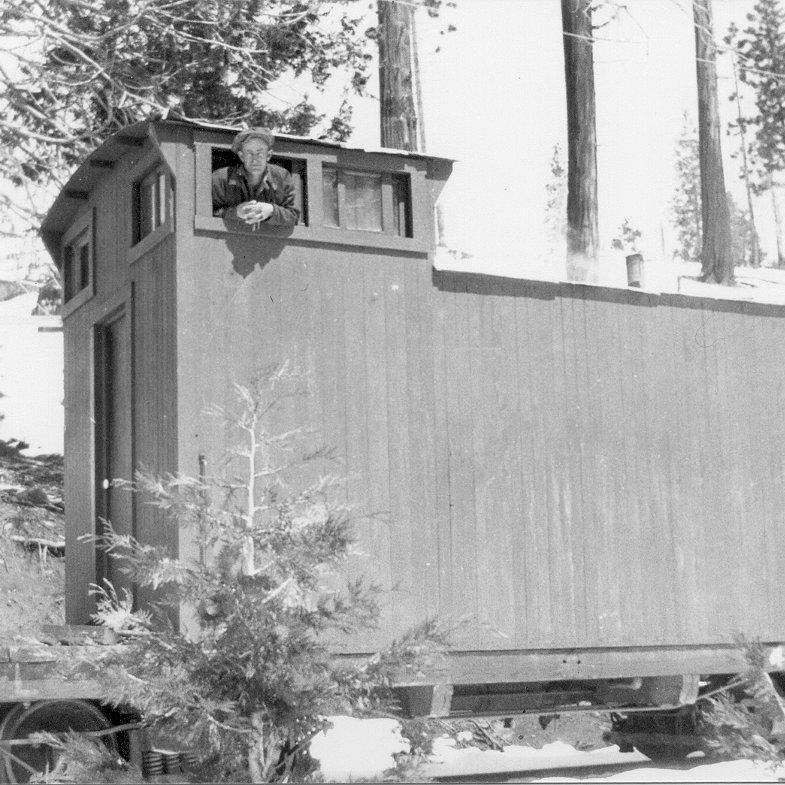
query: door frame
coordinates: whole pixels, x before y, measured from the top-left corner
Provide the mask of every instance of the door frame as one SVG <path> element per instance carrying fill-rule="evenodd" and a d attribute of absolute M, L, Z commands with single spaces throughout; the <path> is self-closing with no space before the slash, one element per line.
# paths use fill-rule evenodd
<path fill-rule="evenodd" d="M 135 387 L 133 329 L 133 286 L 129 283 L 103 303 L 93 322 L 92 328 L 93 352 L 92 406 L 94 471 L 93 486 L 94 506 L 93 535 L 97 536 L 102 532 L 100 518 L 107 518 L 108 506 L 107 489 L 103 487 L 108 461 L 107 440 L 103 438 L 107 430 L 106 415 L 108 408 L 106 404 L 107 388 L 105 382 L 105 329 L 121 318 L 126 317 L 120 333 L 122 342 L 128 347 L 130 387 L 129 394 L 129 415 L 130 431 L 127 449 L 130 467 L 135 468 L 134 436 L 135 432 Z M 107 554 L 94 544 L 94 582 L 101 587 L 104 578 L 109 575 Z M 132 493 L 130 533 L 135 535 L 136 501 Z"/>

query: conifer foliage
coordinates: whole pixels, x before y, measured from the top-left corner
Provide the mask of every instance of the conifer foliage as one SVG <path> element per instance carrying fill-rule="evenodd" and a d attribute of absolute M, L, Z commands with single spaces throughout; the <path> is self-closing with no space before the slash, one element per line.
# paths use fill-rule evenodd
<path fill-rule="evenodd" d="M 739 55 L 738 75 L 741 82 L 752 89 L 756 109 L 756 113 L 744 119 L 745 124 L 754 131 L 754 140 L 751 150 L 756 167 L 759 184 L 763 184 L 772 173 L 785 170 L 785 13 L 779 0 L 757 0 L 751 13 L 747 15 L 749 24 L 741 31 L 735 25 L 731 26 L 727 40 L 734 45 Z"/>
<path fill-rule="evenodd" d="M 683 120 L 682 133 L 677 142 L 675 154 L 676 188 L 671 203 L 672 223 L 676 233 L 676 246 L 673 253 L 675 258 L 685 262 L 700 262 L 701 244 L 701 200 L 697 129 L 692 127 L 686 113 Z"/>
<path fill-rule="evenodd" d="M 782 202 L 783 173 L 785 169 L 785 12 L 779 0 L 757 0 L 751 12 L 747 15 L 748 25 L 742 30 L 732 24 L 725 41 L 738 51 L 738 78 L 753 96 L 755 112 L 739 119 L 740 127 L 753 131 L 753 138 L 746 153 L 753 168 L 752 185 L 757 194 L 770 189 L 777 228 L 777 253 L 779 266 L 785 265 L 785 221 Z"/>
<path fill-rule="evenodd" d="M 344 664 L 330 652 L 342 635 L 374 626 L 379 616 L 376 587 L 361 580 L 347 581 L 341 578 L 354 537 L 351 510 L 338 500 L 340 479 L 321 476 L 307 483 L 308 467 L 326 458 L 326 451 L 313 447 L 315 435 L 302 430 L 274 433 L 271 425 L 286 402 L 305 394 L 302 378 L 285 364 L 259 376 L 251 386 L 237 386 L 239 413 L 215 409 L 239 437 L 220 476 L 201 478 L 139 474 L 131 489 L 149 502 L 166 511 L 170 525 L 180 528 L 181 556 L 108 529 L 100 544 L 123 565 L 134 583 L 157 590 L 161 600 L 152 613 L 133 610 L 130 598 L 114 597 L 110 589 L 100 588 L 97 621 L 126 633 L 127 643 L 100 664 L 109 702 L 136 707 L 144 721 L 199 755 L 204 776 L 218 780 L 264 782 L 302 777 L 307 771 L 307 750 L 310 739 L 325 726 L 324 716 L 337 713 L 368 713 L 390 709 L 392 677 L 435 664 L 446 640 L 430 620 L 393 642 L 387 650 L 357 664 Z M 166 621 L 176 610 L 193 621 L 177 626 Z"/>
<path fill-rule="evenodd" d="M 348 96 L 353 92 L 362 94 L 371 76 L 375 30 L 366 19 L 367 8 L 358 0 L 73 0 L 5 0 L 0 5 L 0 34 L 4 56 L 0 66 L 0 174 L 30 196 L 38 184 L 62 187 L 68 175 L 97 145 L 132 122 L 166 114 L 233 125 L 265 125 L 279 131 L 306 135 L 318 124 L 326 137 L 343 141 L 352 129 Z M 308 95 L 282 89 L 276 80 L 308 75 L 314 91 L 321 91 L 336 74 L 347 96 L 331 117 L 319 114 Z M 12 200 L 1 194 L 2 202 L 30 227 L 36 228 L 42 217 L 39 198 Z M 413 0 L 437 16 L 443 0 Z"/>

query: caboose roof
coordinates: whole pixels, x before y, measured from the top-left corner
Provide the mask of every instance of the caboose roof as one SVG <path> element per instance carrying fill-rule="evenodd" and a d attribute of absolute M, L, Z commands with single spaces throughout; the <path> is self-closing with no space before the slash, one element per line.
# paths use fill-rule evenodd
<path fill-rule="evenodd" d="M 110 137 L 90 154 L 71 176 L 54 201 L 41 226 L 40 233 L 51 255 L 56 259 L 58 255 L 56 249 L 58 238 L 67 230 L 80 206 L 89 195 L 97 183 L 131 147 L 141 146 L 147 138 L 157 140 L 156 130 L 186 126 L 193 129 L 222 132 L 233 135 L 242 129 L 233 126 L 180 119 L 161 119 L 144 121 L 130 125 Z M 294 141 L 322 147 L 437 161 L 454 162 L 452 159 L 414 152 L 384 148 L 360 148 L 333 141 L 279 133 L 275 133 L 277 139 Z"/>

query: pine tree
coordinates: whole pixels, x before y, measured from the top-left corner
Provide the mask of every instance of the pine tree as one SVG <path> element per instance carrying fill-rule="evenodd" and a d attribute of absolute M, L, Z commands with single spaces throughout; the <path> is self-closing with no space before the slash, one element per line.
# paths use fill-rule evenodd
<path fill-rule="evenodd" d="M 727 196 L 729 206 L 731 222 L 731 230 L 734 248 L 734 257 L 738 265 L 758 267 L 762 260 L 762 254 L 758 246 L 757 232 L 748 210 L 741 209 L 730 193 Z"/>
<path fill-rule="evenodd" d="M 778 266 L 785 266 L 785 223 L 782 205 L 782 174 L 785 170 L 785 75 L 785 14 L 779 0 L 757 0 L 751 13 L 747 14 L 748 24 L 741 32 L 735 25 L 731 26 L 726 41 L 735 47 L 738 54 L 738 73 L 740 81 L 752 90 L 756 111 L 754 115 L 743 118 L 744 127 L 753 131 L 754 138 L 749 147 L 749 157 L 754 169 L 756 192 L 771 191 L 777 229 Z"/>
<path fill-rule="evenodd" d="M 566 227 L 567 174 L 562 158 L 561 146 L 557 143 L 553 148 L 552 156 L 549 164 L 550 178 L 545 186 L 546 199 L 544 224 L 546 232 L 547 251 L 550 257 L 564 250 Z"/>
<path fill-rule="evenodd" d="M 701 242 L 701 208 L 700 175 L 697 132 L 691 125 L 686 112 L 683 119 L 682 133 L 676 145 L 675 165 L 677 180 L 676 189 L 671 201 L 672 224 L 676 232 L 677 246 L 673 253 L 674 257 L 685 262 L 700 262 Z"/>
<path fill-rule="evenodd" d="M 19 197 L 10 201 L 0 194 L 0 205 L 17 216 L 16 226 L 26 221 L 34 230 L 42 218 L 40 199 L 27 199 L 37 186 L 62 187 L 70 174 L 98 144 L 131 123 L 168 114 L 231 125 L 265 125 L 279 131 L 305 135 L 322 123 L 324 136 L 343 141 L 350 132 L 351 108 L 346 98 L 332 118 L 320 114 L 307 94 L 291 103 L 282 100 L 269 90 L 278 79 L 310 76 L 312 91 L 321 92 L 335 77 L 348 91 L 363 95 L 371 75 L 373 29 L 359 0 L 264 0 L 182 0 L 143 2 L 132 0 L 5 0 L 0 5 L 0 32 L 15 44 L 5 48 L 0 71 L 0 174 L 18 188 Z M 412 0 L 438 16 L 443 0 Z"/>
<path fill-rule="evenodd" d="M 214 781 L 266 782 L 304 776 L 308 769 L 307 746 L 330 714 L 389 711 L 392 699 L 389 688 L 395 675 L 413 673 L 436 663 L 445 640 L 433 622 L 425 621 L 379 654 L 355 664 L 342 662 L 330 654 L 343 635 L 376 625 L 379 614 L 376 588 L 362 580 L 348 581 L 340 577 L 355 536 L 351 512 L 339 500 L 342 481 L 334 476 L 305 480 L 316 472 L 307 468 L 327 456 L 304 430 L 275 434 L 270 424 L 277 408 L 304 392 L 301 378 L 284 365 L 237 389 L 239 413 L 214 410 L 238 435 L 237 447 L 228 454 L 222 477 L 157 477 L 141 472 L 129 488 L 168 513 L 169 524 L 181 530 L 181 542 L 191 542 L 190 555 L 176 555 L 112 531 L 110 524 L 99 544 L 124 566 L 132 583 L 159 591 L 160 605 L 134 610 L 130 596 L 116 596 L 111 587 L 98 588 L 97 622 L 130 633 L 127 643 L 99 663 L 108 702 L 135 707 L 148 725 L 197 753 L 203 775 Z M 187 631 L 166 623 L 167 608 L 189 609 L 195 621 Z"/>

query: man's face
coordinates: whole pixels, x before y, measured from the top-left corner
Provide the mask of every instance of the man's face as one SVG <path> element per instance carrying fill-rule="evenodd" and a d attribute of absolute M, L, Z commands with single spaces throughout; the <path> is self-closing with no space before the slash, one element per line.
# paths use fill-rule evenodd
<path fill-rule="evenodd" d="M 257 138 L 253 138 L 244 142 L 239 152 L 239 157 L 247 171 L 253 174 L 262 174 L 266 171 L 267 164 L 271 155 L 271 151 L 262 139 Z"/>

